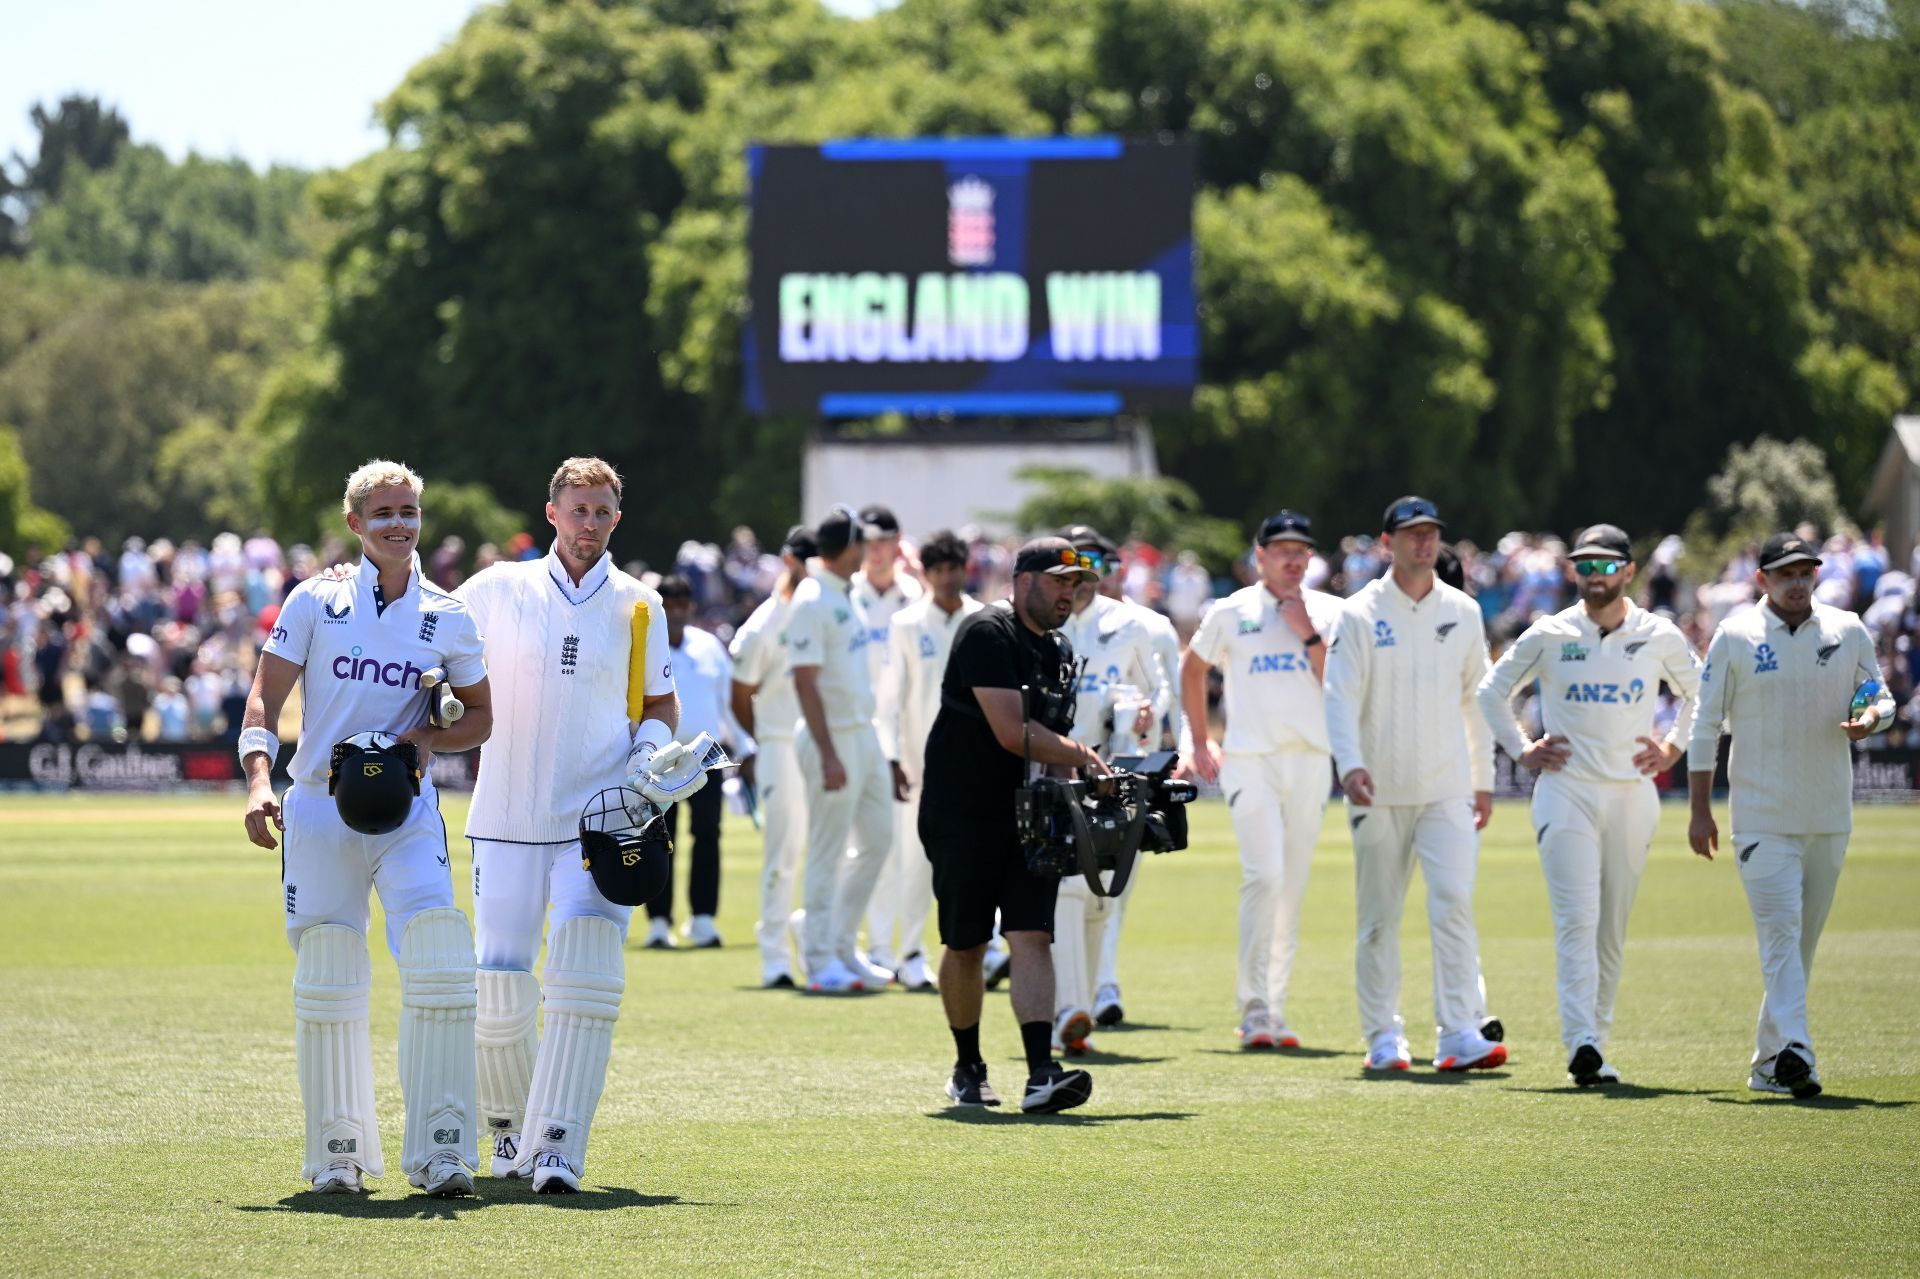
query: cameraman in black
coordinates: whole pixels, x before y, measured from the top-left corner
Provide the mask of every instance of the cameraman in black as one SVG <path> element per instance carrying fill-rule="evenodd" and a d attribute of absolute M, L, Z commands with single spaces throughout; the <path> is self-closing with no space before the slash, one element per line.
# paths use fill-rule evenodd
<path fill-rule="evenodd" d="M 1062 538 L 1040 538 L 1021 546 L 1015 560 L 1012 598 L 981 610 L 960 625 L 943 679 L 940 708 L 927 743 L 919 828 L 932 867 L 943 952 L 938 986 L 958 1054 L 947 1094 L 960 1105 L 998 1106 L 979 1047 L 984 951 L 993 934 L 996 909 L 1012 956 L 1012 1007 L 1021 1027 L 1029 1077 L 1021 1108 L 1028 1113 L 1051 1113 L 1084 1104 L 1092 1093 L 1088 1072 L 1064 1069 L 1050 1057 L 1055 985 L 1050 950 L 1058 876 L 1030 873 L 1016 828 L 1014 792 L 1027 783 L 1023 755 L 1058 772 L 1077 767 L 1108 774 L 1097 753 L 1065 736 L 1071 725 L 1077 671 L 1071 645 L 1058 630 L 1071 614 L 1074 585 L 1098 575 L 1091 559 Z"/>

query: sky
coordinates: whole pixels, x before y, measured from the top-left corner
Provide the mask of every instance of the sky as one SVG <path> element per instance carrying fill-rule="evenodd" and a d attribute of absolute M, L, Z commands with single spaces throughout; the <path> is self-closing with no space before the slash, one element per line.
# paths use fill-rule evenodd
<path fill-rule="evenodd" d="M 177 161 L 191 151 L 219 158 L 239 156 L 259 168 L 278 163 L 313 169 L 340 166 L 381 147 L 386 138 L 371 120 L 374 104 L 394 89 L 412 65 L 450 40 L 478 5 L 472 0 L 333 0 L 304 4 L 283 0 L 43 0 L 10 7 L 0 45 L 0 159 L 38 150 L 29 108 L 75 93 L 99 97 L 129 120 L 134 141 L 157 144 Z M 871 13 L 876 0 L 828 0 L 841 13 Z"/>

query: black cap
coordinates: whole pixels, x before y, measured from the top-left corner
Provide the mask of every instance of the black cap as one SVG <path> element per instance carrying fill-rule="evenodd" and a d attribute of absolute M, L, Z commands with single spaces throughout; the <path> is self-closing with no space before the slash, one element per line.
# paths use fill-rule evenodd
<path fill-rule="evenodd" d="M 862 530 L 863 540 L 875 540 L 881 537 L 899 535 L 900 526 L 893 512 L 886 505 L 870 504 L 859 511 L 858 515 Z"/>
<path fill-rule="evenodd" d="M 1761 549 L 1758 567 L 1764 571 L 1770 571 L 1793 563 L 1807 561 L 1819 566 L 1822 562 L 1814 547 L 1796 534 L 1791 532 L 1780 532 L 1768 538 Z"/>
<path fill-rule="evenodd" d="M 863 528 L 858 516 L 851 508 L 843 504 L 835 505 L 816 528 L 815 538 L 819 554 L 830 558 L 840 555 L 850 544 L 864 541 Z"/>
<path fill-rule="evenodd" d="M 781 549 L 781 554 L 789 554 L 802 559 L 810 558 L 818 555 L 818 544 L 811 529 L 802 524 L 796 524 L 789 529 Z"/>
<path fill-rule="evenodd" d="M 1410 495 L 1398 499 L 1388 506 L 1383 516 L 1383 530 L 1390 534 L 1402 528 L 1426 524 L 1431 524 L 1444 529 L 1445 525 L 1433 503 L 1422 497 Z"/>
<path fill-rule="evenodd" d="M 1575 538 L 1576 544 L 1569 557 L 1576 560 L 1593 557 L 1605 557 L 1632 560 L 1631 542 L 1627 534 L 1615 525 L 1601 523 L 1587 527 Z"/>
<path fill-rule="evenodd" d="M 1091 526 L 1084 524 L 1070 524 L 1058 530 L 1058 536 L 1080 549 L 1096 549 L 1107 555 L 1117 554 L 1118 548 L 1113 542 Z"/>
<path fill-rule="evenodd" d="M 1305 515 L 1289 510 L 1283 510 L 1265 519 L 1261 526 L 1255 540 L 1256 545 L 1263 546 L 1275 541 L 1290 541 L 1299 542 L 1311 547 L 1316 545 L 1311 529 L 1311 522 Z"/>
<path fill-rule="evenodd" d="M 1057 576 L 1070 576 L 1083 580 L 1096 580 L 1099 575 L 1085 556 L 1063 537 L 1043 537 L 1029 541 L 1018 549 L 1014 565 L 1014 573 L 1040 572 Z"/>

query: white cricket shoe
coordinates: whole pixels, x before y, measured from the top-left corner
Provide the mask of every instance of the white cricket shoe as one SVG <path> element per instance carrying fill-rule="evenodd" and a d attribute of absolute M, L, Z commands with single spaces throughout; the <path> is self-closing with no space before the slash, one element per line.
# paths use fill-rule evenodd
<path fill-rule="evenodd" d="M 1095 1049 L 1090 1037 L 1095 1024 L 1092 1017 L 1085 1009 L 1066 1009 L 1056 1016 L 1053 1033 L 1053 1048 L 1067 1056 L 1080 1056 Z"/>
<path fill-rule="evenodd" d="M 805 988 L 810 994 L 843 994 L 863 992 L 866 988 L 862 979 L 838 960 L 832 960 L 818 972 L 811 974 Z"/>
<path fill-rule="evenodd" d="M 683 928 L 683 934 L 695 948 L 720 948 L 723 943 L 712 915 L 694 915 Z"/>
<path fill-rule="evenodd" d="M 983 981 L 986 989 L 994 989 L 1008 976 L 1011 966 L 1011 954 L 1010 949 L 1002 937 L 995 936 L 990 941 L 985 952 L 983 962 Z"/>
<path fill-rule="evenodd" d="M 1257 1001 L 1248 1004 L 1237 1032 L 1243 1048 L 1251 1050 L 1275 1048 L 1276 1043 L 1273 1026 L 1266 1005 Z"/>
<path fill-rule="evenodd" d="M 782 960 L 763 965 L 761 984 L 764 989 L 792 989 L 797 986 L 789 965 Z"/>
<path fill-rule="evenodd" d="M 538 1154 L 535 1160 L 532 1184 L 533 1193 L 549 1195 L 578 1193 L 580 1186 L 578 1174 L 564 1157 L 557 1152 L 548 1150 Z"/>
<path fill-rule="evenodd" d="M 846 967 L 860 979 L 864 988 L 870 991 L 882 990 L 894 981 L 895 975 L 891 968 L 878 963 L 866 952 L 856 950 L 849 960 L 843 961 Z"/>
<path fill-rule="evenodd" d="M 313 1179 L 312 1189 L 315 1194 L 362 1194 L 365 1190 L 361 1167 L 348 1160 L 336 1160 Z"/>
<path fill-rule="evenodd" d="M 1281 1019 L 1275 1019 L 1273 1023 L 1274 1047 L 1278 1049 L 1298 1049 L 1301 1045 L 1300 1037 Z"/>
<path fill-rule="evenodd" d="M 643 944 L 647 949 L 673 949 L 675 944 L 670 923 L 666 918 L 653 918 L 650 922 L 647 936 Z"/>
<path fill-rule="evenodd" d="M 917 951 L 907 957 L 896 975 L 899 982 L 906 990 L 920 992 L 936 991 L 937 987 L 924 955 Z"/>
<path fill-rule="evenodd" d="M 1747 1087 L 1754 1091 L 1783 1094 L 1805 1099 L 1819 1096 L 1823 1089 L 1818 1072 L 1814 1065 L 1812 1051 L 1804 1045 L 1795 1043 L 1783 1049 L 1776 1056 L 1754 1064 Z"/>
<path fill-rule="evenodd" d="M 1120 1024 L 1124 1018 L 1120 987 L 1112 982 L 1100 986 L 1096 993 L 1093 1009 L 1093 1016 L 1098 1026 L 1109 1027 Z"/>
<path fill-rule="evenodd" d="M 1433 1062 L 1438 1070 L 1449 1072 L 1494 1068 L 1504 1064 L 1507 1058 L 1507 1050 L 1504 1043 L 1488 1040 L 1475 1029 L 1442 1037 Z"/>
<path fill-rule="evenodd" d="M 876 946 L 867 951 L 858 952 L 871 964 L 888 972 L 891 980 L 893 976 L 897 976 L 899 965 L 892 955 L 890 950 L 883 946 Z"/>
<path fill-rule="evenodd" d="M 432 1197 L 453 1197 L 474 1194 L 473 1174 L 461 1163 L 458 1157 L 450 1152 L 442 1151 L 432 1156 L 424 1166 L 409 1177 L 410 1184 Z"/>
<path fill-rule="evenodd" d="M 1368 1071 L 1406 1071 L 1411 1069 L 1410 1048 L 1405 1036 L 1388 1030 L 1373 1037 L 1363 1068 Z"/>
<path fill-rule="evenodd" d="M 503 1131 L 494 1134 L 494 1144 L 490 1164 L 490 1173 L 493 1178 L 514 1179 L 527 1175 L 525 1170 L 516 1170 L 520 1136 L 519 1132 Z"/>

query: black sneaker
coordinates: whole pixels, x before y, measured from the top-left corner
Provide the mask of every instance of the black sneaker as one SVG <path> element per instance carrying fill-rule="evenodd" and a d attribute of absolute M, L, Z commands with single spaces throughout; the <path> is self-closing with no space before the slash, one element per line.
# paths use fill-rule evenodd
<path fill-rule="evenodd" d="M 1607 1081 L 1601 1073 L 1605 1063 L 1602 1056 L 1595 1046 L 1583 1043 L 1573 1054 L 1568 1064 L 1568 1074 L 1576 1085 L 1582 1088 L 1592 1087 Z"/>
<path fill-rule="evenodd" d="M 985 1062 L 957 1063 L 945 1091 L 950 1099 L 958 1105 L 967 1106 L 997 1106 L 1001 1104 L 1001 1100 L 988 1081 L 988 1069 Z"/>
<path fill-rule="evenodd" d="M 1774 1082 L 1789 1089 L 1795 1098 L 1811 1098 L 1819 1095 L 1822 1090 L 1820 1083 L 1813 1078 L 1813 1069 L 1809 1058 L 1810 1052 L 1805 1045 L 1796 1043 L 1782 1049 L 1775 1059 L 1773 1075 Z"/>
<path fill-rule="evenodd" d="M 1054 1060 L 1040 1073 L 1029 1076 L 1021 1107 L 1024 1112 L 1037 1114 L 1054 1113 L 1082 1105 L 1090 1099 L 1092 1088 L 1091 1076 L 1084 1070 L 1067 1070 Z"/>
<path fill-rule="evenodd" d="M 1483 1020 L 1479 1028 L 1480 1035 L 1486 1040 L 1497 1043 L 1504 1042 L 1504 1027 L 1499 1018 L 1489 1016 Z"/>

